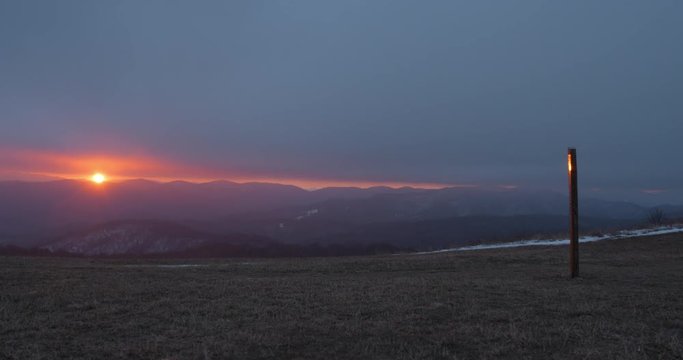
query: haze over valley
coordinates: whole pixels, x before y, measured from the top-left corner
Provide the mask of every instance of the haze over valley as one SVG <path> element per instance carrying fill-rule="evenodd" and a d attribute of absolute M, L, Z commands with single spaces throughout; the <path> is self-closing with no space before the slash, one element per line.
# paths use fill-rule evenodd
<path fill-rule="evenodd" d="M 434 250 L 482 243 L 507 241 L 544 236 L 556 236 L 566 232 L 567 202 L 566 195 L 549 191 L 526 191 L 515 189 L 464 187 L 433 189 L 375 187 L 367 188 L 328 188 L 308 190 L 289 185 L 262 183 L 236 183 L 224 181 L 205 183 L 172 182 L 166 183 L 138 180 L 98 184 L 75 180 L 46 182 L 0 182 L 0 232 L 3 246 L 79 255 L 168 255 L 195 254 L 234 256 L 260 255 L 267 256 L 298 256 Z M 671 219 L 683 216 L 683 206 L 664 205 L 653 207 L 629 203 L 586 198 L 581 203 L 581 223 L 583 233 L 606 231 L 648 224 L 648 215 L 655 209 L 661 209 Z"/>

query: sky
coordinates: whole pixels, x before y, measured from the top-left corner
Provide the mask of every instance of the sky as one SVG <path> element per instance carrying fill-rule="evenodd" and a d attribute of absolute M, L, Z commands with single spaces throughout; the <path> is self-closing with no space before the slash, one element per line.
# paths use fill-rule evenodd
<path fill-rule="evenodd" d="M 97 170 L 119 178 L 261 181 L 280 181 L 306 186 L 391 184 L 431 187 L 453 185 L 566 190 L 566 147 L 577 147 L 582 193 L 613 199 L 683 203 L 683 168 L 681 160 L 683 125 L 683 1 L 377 1 L 253 1 L 51 1 L 7 0 L 0 3 L 0 180 L 36 180 L 87 176 Z"/>

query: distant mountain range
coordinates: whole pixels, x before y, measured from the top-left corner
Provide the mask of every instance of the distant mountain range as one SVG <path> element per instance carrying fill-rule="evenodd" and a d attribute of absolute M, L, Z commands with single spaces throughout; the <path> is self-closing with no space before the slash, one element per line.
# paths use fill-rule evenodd
<path fill-rule="evenodd" d="M 38 251 L 56 254 L 86 256 L 136 256 L 153 257 L 157 256 L 170 257 L 258 257 L 360 255 L 401 251 L 398 247 L 381 244 L 373 244 L 346 246 L 342 245 L 307 245 L 285 244 L 263 237 L 238 233 L 219 235 L 203 232 L 171 222 L 161 221 L 131 220 L 105 223 L 80 232 L 66 235 L 33 248 Z"/>
<path fill-rule="evenodd" d="M 238 234 L 217 235 L 205 233 L 171 222 L 136 220 L 132 221 L 120 221 L 103 224 L 86 229 L 77 233 L 67 234 L 40 247 L 51 252 L 58 252 L 79 254 L 91 256 L 128 254 L 133 255 L 153 255 L 178 252 L 183 253 L 200 249 L 223 247 L 230 247 L 236 249 L 248 246 L 252 248 L 260 248 L 270 245 L 272 241 L 263 237 Z"/>
<path fill-rule="evenodd" d="M 554 233 L 566 232 L 567 198 L 563 193 L 478 188 L 450 188 L 435 190 L 377 187 L 367 189 L 351 188 L 328 188 L 312 191 L 282 184 L 216 182 L 201 184 L 181 182 L 162 183 L 135 180 L 101 186 L 81 181 L 32 182 L 0 182 L 0 245 L 37 249 L 41 251 L 87 255 L 192 255 L 213 254 L 217 256 L 271 256 L 304 254 L 317 255 L 375 253 L 383 248 L 395 250 L 406 249 L 423 250 Z M 614 202 L 595 199 L 581 199 L 582 231 L 611 229 L 643 223 L 652 208 L 625 202 Z M 668 217 L 683 217 L 683 206 L 660 206 Z"/>
<path fill-rule="evenodd" d="M 329 188 L 316 191 L 308 191 L 288 185 L 257 183 L 239 184 L 225 181 L 200 184 L 182 182 L 160 183 L 142 180 L 136 180 L 99 186 L 85 181 L 66 180 L 50 182 L 0 182 L 0 237 L 11 242 L 33 242 L 55 233 L 62 233 L 114 220 L 127 219 L 148 219 L 182 221 L 196 220 L 211 221 L 238 214 L 258 213 L 289 206 L 301 206 L 332 198 L 353 198 L 388 192 L 396 190 L 380 187 L 367 189 L 347 188 Z"/>

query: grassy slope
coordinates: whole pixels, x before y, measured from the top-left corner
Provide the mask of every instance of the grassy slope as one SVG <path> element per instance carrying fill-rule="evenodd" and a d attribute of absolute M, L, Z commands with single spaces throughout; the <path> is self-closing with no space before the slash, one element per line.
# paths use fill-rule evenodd
<path fill-rule="evenodd" d="M 288 358 L 468 359 L 473 358 L 581 358 L 598 359 L 683 358 L 683 239 L 680 234 L 660 237 L 600 242 L 582 246 L 582 278 L 571 280 L 567 278 L 566 247 L 513 249 L 436 255 L 314 259 L 202 261 L 207 267 L 167 268 L 128 265 L 136 262 L 72 259 L 0 257 L 0 358 L 19 359 L 46 358 L 146 358 L 163 359 Z"/>

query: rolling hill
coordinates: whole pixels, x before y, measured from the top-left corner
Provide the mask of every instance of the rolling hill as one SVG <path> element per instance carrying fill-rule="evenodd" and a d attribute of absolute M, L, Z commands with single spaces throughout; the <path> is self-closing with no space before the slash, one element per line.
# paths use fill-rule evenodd
<path fill-rule="evenodd" d="M 182 182 L 160 183 L 141 180 L 135 180 L 101 186 L 79 181 L 61 181 L 37 183 L 19 182 L 0 182 L 0 244 L 32 248 L 51 242 L 53 252 L 71 250 L 85 254 L 113 254 L 122 251 L 132 254 L 145 254 L 198 251 L 203 247 L 256 247 L 268 242 L 270 248 L 281 247 L 280 252 L 296 252 L 294 247 L 284 250 L 285 246 L 299 246 L 298 252 L 309 253 L 312 246 L 366 247 L 387 245 L 407 249 L 432 249 L 445 246 L 464 245 L 485 241 L 510 240 L 522 236 L 563 232 L 566 228 L 567 201 L 565 195 L 547 191 L 536 192 L 482 188 L 450 188 L 435 190 L 378 187 L 366 189 L 354 188 L 328 188 L 312 191 L 281 184 L 217 182 L 198 184 Z M 612 229 L 642 223 L 651 209 L 637 204 L 590 199 L 581 199 L 582 231 Z M 683 206 L 662 206 L 668 216 L 683 216 Z"/>

